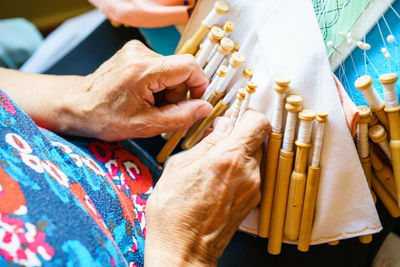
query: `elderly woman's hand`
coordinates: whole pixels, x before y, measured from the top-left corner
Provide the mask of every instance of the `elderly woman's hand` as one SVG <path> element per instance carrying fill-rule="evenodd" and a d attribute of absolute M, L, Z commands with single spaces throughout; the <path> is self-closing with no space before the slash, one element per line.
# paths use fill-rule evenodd
<path fill-rule="evenodd" d="M 127 44 L 110 59 L 100 66 L 93 74 L 86 76 L 62 76 L 29 74 L 7 69 L 0 68 L 0 88 L 6 92 L 39 126 L 65 134 L 93 137 L 109 141 L 152 136 L 165 132 L 189 128 L 195 121 L 209 114 L 212 110 L 212 106 L 204 100 L 195 99 L 200 97 L 208 85 L 208 79 L 191 55 L 178 55 L 165 57 L 155 53 L 137 41 L 132 41 Z M 188 87 L 193 99 L 186 100 Z"/>
<path fill-rule="evenodd" d="M 87 81 L 85 91 L 78 88 L 69 93 L 67 108 L 63 115 L 70 119 L 61 132 L 94 137 L 109 141 L 131 138 L 146 137 L 154 136 L 164 132 L 185 129 L 189 127 L 197 120 L 209 114 L 212 110 L 212 106 L 203 100 L 196 99 L 186 100 L 187 91 L 189 87 L 192 98 L 200 98 L 208 84 L 208 79 L 191 55 L 178 55 L 165 57 L 155 53 L 137 41 L 131 41 L 92 74 L 86 77 Z"/>
<path fill-rule="evenodd" d="M 163 266 L 178 266 L 187 264 L 200 265 L 215 265 L 218 259 L 242 221 L 260 200 L 260 175 L 261 145 L 270 131 L 270 126 L 265 116 L 249 109 L 233 131 L 229 118 L 220 118 L 213 132 L 191 150 L 174 156 L 169 160 L 163 173 L 147 203 L 146 212 L 146 223 L 147 227 L 145 257 L 145 265 L 150 266 L 156 265 Z"/>

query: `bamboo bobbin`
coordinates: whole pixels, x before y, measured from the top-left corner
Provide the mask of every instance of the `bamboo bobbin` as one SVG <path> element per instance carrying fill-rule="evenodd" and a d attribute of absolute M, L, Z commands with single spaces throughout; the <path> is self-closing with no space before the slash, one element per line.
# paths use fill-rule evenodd
<path fill-rule="evenodd" d="M 371 115 L 371 111 L 369 107 L 365 106 L 358 106 L 360 117 L 358 133 L 358 151 L 360 159 L 367 182 L 370 189 L 371 194 L 373 198 L 374 202 L 376 202 L 376 197 L 371 188 L 371 164 L 369 155 L 368 136 L 368 123 L 370 119 Z M 372 240 L 372 235 L 371 234 L 365 235 L 359 237 L 360 242 L 364 244 L 369 244 Z"/>
<path fill-rule="evenodd" d="M 273 201 L 279 154 L 283 136 L 281 132 L 281 127 L 283 115 L 284 101 L 286 93 L 290 90 L 289 86 L 290 80 L 286 78 L 280 78 L 275 80 L 274 90 L 276 91 L 275 99 L 276 105 L 273 111 L 276 118 L 274 124 L 274 128 L 269 137 L 265 156 L 264 181 L 263 180 L 262 198 L 260 204 L 260 211 L 258 231 L 258 235 L 264 238 L 268 237 L 272 210 L 272 205 Z M 300 97 L 298 105 L 300 105 L 302 101 Z M 294 99 L 298 98 L 296 95 Z"/>
<path fill-rule="evenodd" d="M 202 22 L 199 28 L 192 37 L 185 42 L 177 54 L 190 54 L 194 55 L 196 52 L 200 43 L 210 30 L 213 25 L 218 21 L 220 17 L 228 13 L 229 11 L 229 5 L 225 2 L 221 1 L 217 1 L 214 6 L 214 7 L 204 20 Z"/>
<path fill-rule="evenodd" d="M 231 57 L 234 53 L 238 52 L 240 48 L 240 44 L 239 43 L 234 41 L 234 47 L 231 53 L 231 54 L 224 58 L 223 63 L 222 61 L 221 65 L 228 65 L 229 63 L 229 61 Z"/>
<path fill-rule="evenodd" d="M 371 127 L 376 125 L 379 124 L 379 120 L 377 116 L 376 117 L 375 113 L 372 113 L 371 116 L 370 120 L 368 124 L 368 127 Z"/>
<path fill-rule="evenodd" d="M 230 54 L 233 49 L 234 45 L 233 41 L 230 39 L 226 37 L 224 37 L 220 42 L 218 46 L 216 54 L 213 56 L 204 69 L 205 74 L 210 78 L 212 77 L 218 67 L 219 66 L 226 55 Z"/>
<path fill-rule="evenodd" d="M 286 210 L 290 179 L 293 162 L 294 153 L 293 150 L 294 128 L 289 130 L 287 126 L 284 135 L 284 144 L 287 140 L 291 143 L 282 147 L 280 151 L 276 180 L 272 210 L 270 226 L 268 246 L 268 252 L 275 255 L 279 254 L 281 250 Z M 285 107 L 288 112 L 287 122 L 293 115 L 295 125 L 297 114 L 302 108 L 302 101 L 299 105 L 286 103 Z"/>
<path fill-rule="evenodd" d="M 393 173 L 390 167 L 385 164 L 379 157 L 371 147 L 370 151 L 371 163 L 373 171 L 373 173 L 378 179 L 393 199 L 397 201 L 396 184 Z"/>
<path fill-rule="evenodd" d="M 244 89 L 240 89 L 239 91 L 238 89 L 237 100 L 238 100 L 234 110 L 230 118 L 232 125 L 235 125 L 237 119 L 241 108 L 242 102 L 244 99 L 246 95 L 246 91 Z"/>
<path fill-rule="evenodd" d="M 256 91 L 257 86 L 258 85 L 253 82 L 248 82 L 246 88 L 245 87 L 246 93 L 246 95 L 244 100 L 242 104 L 242 107 L 240 111 L 238 116 L 237 121 L 240 121 L 243 116 L 244 113 L 249 106 L 250 105 L 251 97 Z"/>
<path fill-rule="evenodd" d="M 249 67 L 246 67 L 242 72 L 242 76 L 234 85 L 228 92 L 226 95 L 227 98 L 232 99 L 231 102 L 232 104 L 234 101 L 234 97 L 233 97 L 237 92 L 239 89 L 240 88 L 245 87 L 247 84 L 251 79 L 253 75 L 253 69 Z"/>
<path fill-rule="evenodd" d="M 206 100 L 208 100 L 211 95 L 215 90 L 216 88 L 220 88 L 223 84 L 224 83 L 224 79 L 223 78 L 227 75 L 229 70 L 228 69 L 226 66 L 220 65 L 217 71 L 217 75 L 211 82 L 204 93 L 201 97 L 201 99 Z M 216 103 L 211 104 L 214 106 L 215 104 Z"/>
<path fill-rule="evenodd" d="M 387 139 L 387 135 L 386 131 L 383 126 L 382 126 L 378 124 L 369 128 L 368 134 L 371 140 L 376 144 L 378 144 L 387 157 L 391 160 L 391 156 L 390 147 L 389 143 Z"/>
<path fill-rule="evenodd" d="M 213 26 L 210 31 L 207 38 L 202 46 L 201 50 L 196 58 L 196 62 L 203 68 L 207 61 L 208 57 L 214 46 L 215 45 L 217 45 L 224 36 L 224 31 L 218 27 L 214 26 Z"/>
<path fill-rule="evenodd" d="M 396 218 L 400 217 L 400 209 L 397 205 L 397 204 L 384 188 L 384 187 L 375 176 L 372 176 L 372 185 L 374 190 L 392 217 Z"/>
<path fill-rule="evenodd" d="M 158 163 L 162 163 L 166 161 L 166 160 L 173 151 L 186 132 L 185 130 L 181 131 L 174 132 L 157 156 L 156 159 Z"/>
<path fill-rule="evenodd" d="M 328 242 L 327 244 L 333 246 L 335 246 L 339 244 L 339 240 L 335 240 L 335 241 Z"/>
<path fill-rule="evenodd" d="M 198 126 L 192 134 L 190 137 L 189 134 L 182 145 L 182 149 L 189 149 L 191 148 L 199 142 L 203 136 L 205 130 L 210 127 L 215 119 L 216 118 L 224 113 L 229 106 L 229 104 L 224 103 L 221 99 L 215 106 L 212 113 L 202 120 L 201 121 Z"/>
<path fill-rule="evenodd" d="M 314 143 L 313 156 L 313 160 L 311 166 L 309 166 L 308 170 L 304 200 L 303 209 L 301 217 L 301 223 L 298 241 L 298 249 L 304 252 L 308 251 L 311 238 L 312 227 L 316 202 L 318 191 L 320 172 L 319 160 L 322 147 L 325 124 L 326 123 L 328 114 L 324 112 L 318 112 L 316 118 L 318 122 L 318 126 L 316 131 L 316 139 Z"/>
<path fill-rule="evenodd" d="M 392 159 L 392 165 L 395 179 L 396 183 L 396 188 L 398 205 L 400 208 L 400 111 L 400 107 L 399 102 L 397 97 L 397 93 L 394 85 L 397 80 L 397 75 L 394 73 L 387 73 L 389 74 L 384 74 L 379 77 L 380 82 L 384 86 L 385 104 L 385 111 L 387 112 L 389 120 L 390 132 L 391 139 L 390 144 Z"/>
<path fill-rule="evenodd" d="M 245 56 L 239 53 L 235 53 L 231 58 L 230 62 L 230 66 L 228 68 L 228 72 L 226 76 L 222 78 L 221 82 L 217 87 L 217 84 L 213 92 L 217 92 L 214 94 L 218 101 L 220 97 L 219 93 L 223 94 L 225 91 L 229 83 L 234 76 L 237 71 L 242 67 L 245 61 Z M 201 139 L 204 129 L 197 130 L 202 122 L 205 118 L 204 118 L 191 127 L 187 134 L 182 146 L 183 149 L 188 149 L 192 147 Z M 236 92 L 231 92 L 234 94 L 227 94 L 222 101 L 223 104 L 228 106 L 233 97 L 235 96 Z M 201 134 L 201 136 L 194 136 L 196 132 L 196 134 Z M 209 96 L 213 98 L 215 96 Z"/>
<path fill-rule="evenodd" d="M 372 80 L 371 76 L 365 75 L 358 78 L 355 83 L 354 86 L 363 93 L 364 96 L 370 106 L 372 112 L 374 112 L 383 125 L 388 131 L 389 129 L 389 124 L 388 117 L 384 110 L 385 106 L 384 102 L 382 100 L 375 89 L 372 85 L 373 80 Z"/>
<path fill-rule="evenodd" d="M 299 235 L 302 211 L 303 207 L 306 182 L 306 170 L 308 159 L 308 152 L 311 145 L 311 139 L 312 123 L 315 118 L 315 112 L 308 110 L 304 110 L 299 113 L 300 124 L 298 138 L 296 141 L 296 146 L 297 146 L 294 170 L 291 175 L 288 199 L 284 232 L 285 237 L 293 241 L 297 240 Z"/>

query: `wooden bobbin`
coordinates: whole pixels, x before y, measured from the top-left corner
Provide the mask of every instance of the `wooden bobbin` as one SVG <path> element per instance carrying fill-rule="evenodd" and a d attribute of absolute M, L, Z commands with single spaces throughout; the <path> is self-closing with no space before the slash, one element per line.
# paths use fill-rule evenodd
<path fill-rule="evenodd" d="M 216 118 L 224 113 L 229 106 L 229 104 L 225 104 L 221 99 L 215 106 L 212 113 L 205 118 L 201 120 L 200 124 L 198 126 L 190 136 L 188 135 L 185 140 L 181 147 L 184 149 L 189 149 L 196 145 L 201 139 L 203 136 L 205 130 L 210 127 L 215 119 Z"/>
<path fill-rule="evenodd" d="M 268 252 L 271 254 L 276 255 L 280 253 L 282 244 L 286 210 L 288 196 L 290 177 L 293 163 L 294 151 L 285 151 L 281 149 L 279 157 L 277 171 L 276 182 L 273 201 L 271 218 L 269 235 L 268 248 Z M 286 103 L 285 107 L 288 112 L 298 113 L 302 109 L 302 105 L 297 102 L 290 103 Z"/>
<path fill-rule="evenodd" d="M 374 190 L 392 217 L 396 218 L 400 217 L 400 209 L 397 205 L 397 202 L 391 197 L 377 178 L 373 175 L 372 178 L 372 186 Z"/>
<path fill-rule="evenodd" d="M 225 93 L 218 90 L 219 88 L 217 87 L 221 84 L 216 84 L 216 86 L 207 100 L 211 105 L 215 106 L 216 104 L 224 94 Z M 222 65 L 218 68 L 217 73 L 218 77 L 222 77 L 220 78 L 226 77 L 227 73 L 228 73 L 228 69 L 226 66 Z M 221 80 L 222 82 L 222 79 Z"/>
<path fill-rule="evenodd" d="M 382 125 L 377 124 L 369 128 L 368 134 L 370 138 L 374 143 L 379 145 L 388 158 L 391 159 L 391 154 L 389 144 L 387 140 L 387 133 L 385 129 Z"/>
<path fill-rule="evenodd" d="M 354 86 L 364 94 L 366 93 L 365 90 L 375 90 L 372 85 L 373 80 L 372 79 L 369 75 L 365 75 L 358 78 L 355 83 Z M 383 102 L 382 101 L 382 105 L 378 107 L 371 108 L 371 111 L 375 113 L 379 120 L 388 131 L 389 129 L 389 124 L 388 117 L 384 110 L 385 106 Z"/>
<path fill-rule="evenodd" d="M 157 156 L 156 159 L 158 163 L 164 163 L 166 160 L 176 147 L 179 142 L 185 134 L 187 132 L 185 131 L 176 131 L 178 132 L 174 132 Z"/>
<path fill-rule="evenodd" d="M 375 125 L 379 124 L 379 120 L 375 113 L 372 113 L 371 116 L 370 120 L 368 124 L 368 127 L 371 127 Z"/>
<path fill-rule="evenodd" d="M 249 107 L 252 94 L 253 94 L 256 92 L 256 88 L 259 86 L 255 83 L 250 81 L 249 83 L 248 81 L 246 88 L 245 87 L 246 93 L 246 95 L 244 101 L 243 101 L 241 109 L 238 116 L 237 121 L 240 121 L 248 107 Z"/>
<path fill-rule="evenodd" d="M 225 30 L 226 35 L 230 34 L 235 28 L 235 26 L 234 22 L 227 20 L 229 21 L 226 21 L 223 27 L 224 32 Z"/>
<path fill-rule="evenodd" d="M 237 95 L 237 104 L 232 114 L 230 119 L 233 126 L 234 125 L 235 125 L 237 119 L 241 108 L 242 102 L 244 99 L 246 95 L 246 91 L 243 89 L 239 89 Z"/>
<path fill-rule="evenodd" d="M 320 166 L 309 166 L 307 176 L 305 193 L 304 200 L 303 209 L 301 217 L 301 223 L 298 241 L 298 249 L 304 252 L 308 251 L 311 238 L 312 227 L 317 196 L 318 194 L 318 190 L 320 174 Z M 326 123 L 328 115 L 328 113 L 324 112 L 318 112 L 316 116 L 316 120 L 320 123 Z"/>
<path fill-rule="evenodd" d="M 386 106 L 385 110 L 388 115 L 390 130 L 390 135 L 391 137 L 390 144 L 392 159 L 392 163 L 393 171 L 396 183 L 396 188 L 398 205 L 400 208 L 400 105 L 396 106 L 398 107 L 388 108 Z M 384 91 L 386 85 L 393 85 L 397 80 L 397 75 L 394 73 L 388 73 L 380 76 L 379 79 L 381 83 L 384 87 Z"/>
<path fill-rule="evenodd" d="M 199 45 L 204 38 L 210 30 L 212 26 L 217 22 L 219 18 L 229 12 L 229 6 L 226 2 L 220 1 L 216 1 L 213 9 L 207 17 L 203 21 L 198 29 L 192 37 L 185 42 L 181 48 L 176 54 L 190 54 L 194 55 L 198 49 Z"/>
<path fill-rule="evenodd" d="M 368 152 L 368 156 L 360 156 L 360 159 L 367 182 L 370 189 L 371 195 L 375 203 L 376 203 L 376 197 L 371 188 L 371 163 L 369 154 Z M 369 107 L 363 106 L 359 106 L 360 119 L 359 124 L 366 124 L 370 121 L 371 115 L 371 111 Z M 368 243 L 372 242 L 372 236 L 373 235 L 369 234 L 368 235 L 364 235 L 359 237 L 360 242 L 364 244 L 368 244 Z"/>
<path fill-rule="evenodd" d="M 271 132 L 268 140 L 266 153 L 265 156 L 265 169 L 264 177 L 262 193 L 262 198 L 260 204 L 260 211 L 258 233 L 259 236 L 264 238 L 268 237 L 271 217 L 273 200 L 277 169 L 279 155 L 279 151 L 281 146 L 283 134 L 280 132 Z M 289 82 L 280 83 L 284 79 L 277 79 L 275 82 L 277 86 L 274 87 L 278 94 L 286 94 L 289 90 L 289 86 L 290 80 L 286 79 L 284 80 Z M 301 102 L 297 104 L 301 104 Z"/>
<path fill-rule="evenodd" d="M 335 241 L 328 242 L 327 244 L 333 246 L 334 246 L 338 245 L 340 241 L 339 240 L 335 240 Z"/>
<path fill-rule="evenodd" d="M 214 46 L 215 45 L 219 43 L 224 36 L 224 32 L 221 28 L 214 26 L 213 26 L 210 31 L 207 39 L 204 43 L 200 45 L 201 47 L 196 55 L 196 60 L 199 65 L 203 68 L 206 63 L 209 54 L 212 50 Z"/>
<path fill-rule="evenodd" d="M 370 189 L 371 195 L 374 201 L 375 204 L 376 202 L 376 196 L 372 190 L 371 189 L 371 164 L 370 157 L 369 155 L 365 157 L 360 157 L 360 159 L 367 182 Z M 371 118 L 372 113 L 371 112 L 370 108 L 366 106 L 358 106 L 358 108 L 360 116 L 359 124 L 368 124 Z"/>
<path fill-rule="evenodd" d="M 298 239 L 300 228 L 301 218 L 304 200 L 305 189 L 306 183 L 306 170 L 308 159 L 308 151 L 311 146 L 311 142 L 303 142 L 296 139 L 296 146 L 297 146 L 295 163 L 294 170 L 291 175 L 290 182 L 288 199 L 284 232 L 284 236 L 290 240 L 294 241 Z M 299 113 L 299 119 L 302 121 L 313 121 L 316 115 L 314 111 L 308 110 L 304 110 Z"/>
<path fill-rule="evenodd" d="M 230 54 L 234 46 L 234 44 L 232 40 L 226 37 L 224 37 L 220 42 L 218 46 L 217 51 L 210 60 L 207 64 L 204 69 L 204 71 L 210 79 L 213 75 L 215 71 L 221 63 L 226 55 Z"/>
<path fill-rule="evenodd" d="M 379 157 L 375 152 L 373 148 L 371 146 L 370 152 L 371 162 L 373 173 L 381 183 L 389 194 L 396 202 L 397 204 L 397 200 L 396 185 L 393 173 L 390 167 L 385 164 Z"/>

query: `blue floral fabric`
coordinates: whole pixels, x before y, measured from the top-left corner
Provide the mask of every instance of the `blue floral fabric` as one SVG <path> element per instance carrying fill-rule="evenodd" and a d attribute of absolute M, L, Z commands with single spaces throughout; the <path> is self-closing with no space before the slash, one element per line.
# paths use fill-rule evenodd
<path fill-rule="evenodd" d="M 153 188 L 153 184 L 160 174 L 160 167 L 132 141 L 108 143 L 96 140 L 72 137 L 69 141 L 49 131 L 39 128 L 4 92 L 0 91 L 0 266 L 142 266 L 144 257 L 145 223 L 145 204 Z"/>

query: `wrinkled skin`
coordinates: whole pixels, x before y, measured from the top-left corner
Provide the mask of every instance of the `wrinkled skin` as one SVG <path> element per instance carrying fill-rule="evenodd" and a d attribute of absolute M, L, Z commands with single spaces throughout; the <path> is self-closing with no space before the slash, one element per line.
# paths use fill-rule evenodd
<path fill-rule="evenodd" d="M 234 130 L 228 118 L 220 118 L 213 132 L 197 145 L 190 150 L 174 156 L 169 160 L 161 177 L 147 203 L 146 214 L 147 229 L 145 262 L 146 266 L 161 265 L 167 266 L 202 265 L 216 265 L 218 259 L 241 223 L 252 209 L 257 205 L 260 199 L 260 175 L 261 145 L 270 131 L 270 126 L 265 116 L 249 109 Z"/>

